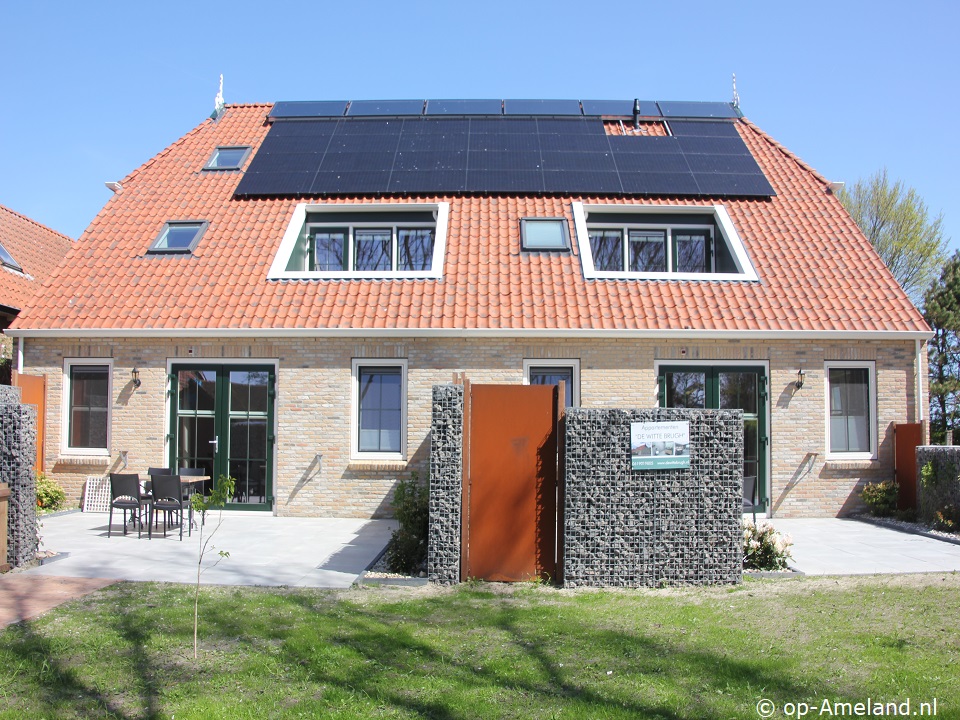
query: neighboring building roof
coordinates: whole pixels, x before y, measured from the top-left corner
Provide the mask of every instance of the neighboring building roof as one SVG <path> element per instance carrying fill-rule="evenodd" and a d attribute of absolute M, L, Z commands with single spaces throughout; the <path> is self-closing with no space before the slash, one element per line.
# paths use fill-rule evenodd
<path fill-rule="evenodd" d="M 927 325 L 829 188 L 826 180 L 745 119 L 730 119 L 776 194 L 770 197 L 668 197 L 551 195 L 499 193 L 314 197 L 235 197 L 243 173 L 202 171 L 216 147 L 251 146 L 253 159 L 271 127 L 266 119 L 273 105 L 230 105 L 218 121 L 207 120 L 129 175 L 76 244 L 47 290 L 17 318 L 14 334 L 229 334 L 234 331 L 260 335 L 286 332 L 405 333 L 456 332 L 499 333 L 794 333 L 930 333 Z M 521 217 L 567 217 L 574 235 L 572 203 L 665 205 L 724 205 L 759 276 L 759 282 L 584 279 L 578 251 L 539 254 L 519 252 Z M 449 221 L 443 279 L 269 280 L 267 275 L 297 204 L 306 201 L 330 203 L 449 201 Z M 208 224 L 198 246 L 189 254 L 146 254 L 168 220 L 207 220 Z"/>
<path fill-rule="evenodd" d="M 20 271 L 0 263 L 0 305 L 19 311 L 39 289 L 43 281 L 49 277 L 72 245 L 70 238 L 8 208 L 0 205 L 0 244 L 19 267 Z"/>

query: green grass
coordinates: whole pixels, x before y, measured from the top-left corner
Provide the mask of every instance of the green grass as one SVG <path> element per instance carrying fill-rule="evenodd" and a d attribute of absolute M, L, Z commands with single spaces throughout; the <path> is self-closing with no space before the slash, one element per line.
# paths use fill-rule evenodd
<path fill-rule="evenodd" d="M 153 584 L 119 584 L 0 633 L 0 718 L 354 718 L 757 718 L 756 702 L 765 697 L 777 703 L 876 700 L 917 703 L 938 698 L 938 717 L 960 717 L 960 674 L 955 666 L 960 639 L 960 577 L 953 574 L 862 578 L 749 581 L 738 587 L 628 591 L 564 591 L 533 584 L 505 586 L 473 582 L 458 588 L 355 588 L 345 592 L 213 587 L 202 590 L 200 659 L 193 661 L 191 587 Z"/>

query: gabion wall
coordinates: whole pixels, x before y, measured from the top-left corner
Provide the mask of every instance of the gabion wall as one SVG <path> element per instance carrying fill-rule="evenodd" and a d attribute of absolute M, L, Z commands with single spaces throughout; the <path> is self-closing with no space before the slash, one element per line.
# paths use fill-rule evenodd
<path fill-rule="evenodd" d="M 628 587 L 691 584 L 737 583 L 742 580 L 742 481 L 743 430 L 742 411 L 652 410 L 598 410 L 568 409 L 565 422 L 564 534 L 562 563 L 564 586 Z M 463 426 L 463 386 L 446 385 L 433 387 L 428 558 L 428 576 L 434 582 L 447 584 L 459 582 L 460 557 Z M 634 471 L 631 467 L 630 426 L 633 421 L 690 421 L 691 467 L 687 470 Z"/>
<path fill-rule="evenodd" d="M 431 581 L 444 584 L 458 583 L 460 571 L 463 422 L 464 405 L 463 385 L 439 385 L 433 387 L 433 406 L 431 436 L 428 550 L 428 576 Z"/>
<path fill-rule="evenodd" d="M 678 410 L 672 409 L 624 410 L 569 409 L 565 418 L 564 586 L 624 586 L 628 587 L 691 584 L 737 583 L 742 580 L 742 484 L 743 424 L 741 411 Z M 632 471 L 630 444 L 631 422 L 690 421 L 690 469 Z"/>
<path fill-rule="evenodd" d="M 960 446 L 917 446 L 916 451 L 917 473 L 917 505 L 918 515 L 921 520 L 928 521 L 932 520 L 935 512 L 950 504 L 960 507 L 960 450 Z M 932 463 L 935 474 L 943 477 L 932 487 L 924 487 L 921 478 L 922 469 L 928 462 Z"/>
<path fill-rule="evenodd" d="M 20 388 L 0 385 L 0 471 L 2 475 L 0 481 L 8 484 L 11 492 L 8 511 L 8 552 L 6 561 L 15 567 L 21 566 L 35 558 L 38 546 L 35 478 L 33 468 L 36 457 L 36 411 L 35 407 L 20 405 Z"/>

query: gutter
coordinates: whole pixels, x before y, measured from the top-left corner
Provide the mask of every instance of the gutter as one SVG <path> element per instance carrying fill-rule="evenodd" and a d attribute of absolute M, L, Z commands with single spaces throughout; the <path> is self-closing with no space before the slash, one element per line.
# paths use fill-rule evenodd
<path fill-rule="evenodd" d="M 556 338 L 577 339 L 584 338 L 601 339 L 657 339 L 683 341 L 698 339 L 723 340 L 913 340 L 919 344 L 933 337 L 933 332 L 917 330 L 908 331 L 888 330 L 856 331 L 830 330 L 703 330 L 681 329 L 531 329 L 497 328 L 223 328 L 128 328 L 66 329 L 53 328 L 49 329 L 8 329 L 5 334 L 18 338 L 72 338 L 93 339 L 116 338 L 298 338 L 309 337 L 326 338 L 335 337 L 358 338 L 526 338 L 537 339 Z"/>

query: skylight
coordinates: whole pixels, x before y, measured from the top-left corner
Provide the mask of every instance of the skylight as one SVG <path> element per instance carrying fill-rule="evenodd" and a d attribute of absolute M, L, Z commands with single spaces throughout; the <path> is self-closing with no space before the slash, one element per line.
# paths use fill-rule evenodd
<path fill-rule="evenodd" d="M 22 268 L 1 243 L 0 244 L 0 263 L 4 266 L 19 272 L 23 272 Z"/>
<path fill-rule="evenodd" d="M 149 249 L 149 253 L 190 253 L 196 246 L 208 225 L 207 221 L 170 221 L 165 224 L 161 232 Z"/>
<path fill-rule="evenodd" d="M 529 251 L 569 250 L 570 246 L 567 233 L 567 221 L 562 218 L 529 218 L 521 220 L 522 250 Z"/>
<path fill-rule="evenodd" d="M 207 170 L 233 170 L 240 169 L 250 150 L 250 146 L 227 146 L 225 147 L 218 147 L 214 152 L 204 169 Z"/>

